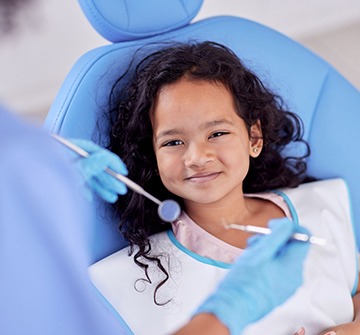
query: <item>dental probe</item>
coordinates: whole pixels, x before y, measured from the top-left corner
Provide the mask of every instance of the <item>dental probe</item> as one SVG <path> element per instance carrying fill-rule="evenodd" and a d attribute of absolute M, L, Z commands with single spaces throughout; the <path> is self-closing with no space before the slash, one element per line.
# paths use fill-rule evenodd
<path fill-rule="evenodd" d="M 161 219 L 166 222 L 172 222 L 176 220 L 180 215 L 181 210 L 179 204 L 173 200 L 169 200 L 161 201 L 146 191 L 139 185 L 134 182 L 125 176 L 118 173 L 106 167 L 105 172 L 117 179 L 123 183 L 132 190 L 139 194 L 144 196 L 158 205 L 158 214 Z M 52 134 L 51 136 L 58 141 L 76 153 L 80 156 L 85 158 L 89 156 L 89 153 L 80 147 L 76 145 L 70 141 L 56 134 Z"/>
<path fill-rule="evenodd" d="M 260 227 L 249 225 L 229 224 L 226 224 L 223 226 L 227 229 L 235 229 L 240 230 L 246 232 L 262 234 L 266 234 L 267 235 L 271 233 L 271 229 L 263 227 Z M 317 237 L 308 235 L 303 233 L 294 233 L 292 236 L 293 239 L 304 242 L 308 242 L 312 244 L 317 244 L 315 245 L 323 246 L 326 244 L 326 240 L 322 238 Z"/>

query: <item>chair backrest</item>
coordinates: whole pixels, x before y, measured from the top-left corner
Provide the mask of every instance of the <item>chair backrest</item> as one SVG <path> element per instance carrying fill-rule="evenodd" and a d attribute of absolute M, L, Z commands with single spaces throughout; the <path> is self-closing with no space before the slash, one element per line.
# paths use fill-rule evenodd
<path fill-rule="evenodd" d="M 265 83 L 282 96 L 290 109 L 300 115 L 304 123 L 305 137 L 311 145 L 312 154 L 308 161 L 309 174 L 320 179 L 342 177 L 347 181 L 354 205 L 360 200 L 360 175 L 356 167 L 360 162 L 360 150 L 353 142 L 360 123 L 360 92 L 355 88 L 325 61 L 291 39 L 261 24 L 241 18 L 228 16 L 214 17 L 193 23 L 189 23 L 196 14 L 202 4 L 202 0 L 153 0 L 149 1 L 133 0 L 127 1 L 79 0 L 80 4 L 91 23 L 102 35 L 114 43 L 90 51 L 81 57 L 71 70 L 59 92 L 45 121 L 45 128 L 49 131 L 67 137 L 80 137 L 98 141 L 102 145 L 106 144 L 109 131 L 107 122 L 101 116 L 107 104 L 110 89 L 119 74 L 125 71 L 133 54 L 139 47 L 153 43 L 169 41 L 210 40 L 221 43 L 231 48 Z M 118 232 L 116 220 L 108 206 L 98 199 L 95 202 L 97 216 L 91 227 L 94 236 L 90 252 L 93 262 L 126 245 Z M 360 241 L 360 208 L 353 207 L 357 240 Z M 101 133 L 101 137 L 95 135 Z"/>

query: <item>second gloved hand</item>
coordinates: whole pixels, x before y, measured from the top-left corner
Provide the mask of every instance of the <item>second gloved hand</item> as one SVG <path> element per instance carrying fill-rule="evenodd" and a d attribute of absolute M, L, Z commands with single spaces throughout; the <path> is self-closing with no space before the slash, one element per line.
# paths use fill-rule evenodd
<path fill-rule="evenodd" d="M 103 199 L 108 202 L 113 203 L 118 199 L 118 194 L 122 195 L 127 192 L 127 188 L 123 183 L 106 173 L 104 169 L 108 168 L 122 175 L 126 175 L 129 174 L 125 165 L 118 156 L 108 150 L 101 147 L 89 140 L 81 139 L 71 139 L 71 142 L 82 148 L 89 153 L 89 156 L 85 158 L 80 158 L 79 165 L 80 172 L 84 179 L 87 186 L 98 194 Z"/>
<path fill-rule="evenodd" d="M 302 272 L 303 262 L 309 248 L 309 244 L 291 239 L 292 234 L 296 232 L 308 233 L 305 229 L 295 226 L 289 219 L 278 219 L 270 221 L 269 225 L 272 231 L 271 235 L 257 235 L 250 239 L 249 245 L 230 270 L 228 274 L 220 284 L 214 294 L 209 297 L 199 308 L 196 314 L 203 313 L 212 313 L 227 327 L 232 335 L 239 335 L 247 325 L 260 319 L 291 296 L 302 283 Z"/>

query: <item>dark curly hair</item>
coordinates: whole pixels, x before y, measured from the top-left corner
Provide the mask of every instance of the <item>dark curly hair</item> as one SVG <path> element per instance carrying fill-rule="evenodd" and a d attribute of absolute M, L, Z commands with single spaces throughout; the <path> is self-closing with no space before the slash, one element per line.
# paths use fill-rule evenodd
<path fill-rule="evenodd" d="M 310 153 L 308 145 L 303 139 L 303 130 L 302 123 L 298 116 L 285 108 L 281 98 L 266 88 L 258 77 L 246 68 L 236 55 L 225 46 L 212 42 L 177 43 L 158 50 L 145 57 L 136 65 L 134 70 L 123 75 L 113 88 L 111 100 L 114 123 L 111 132 L 110 149 L 122 158 L 129 170 L 129 177 L 145 189 L 150 190 L 159 200 L 174 199 L 181 204 L 181 200 L 165 188 L 156 172 L 157 165 L 153 147 L 153 135 L 151 119 L 151 112 L 154 101 L 160 89 L 185 77 L 191 80 L 209 81 L 223 84 L 232 92 L 236 104 L 237 114 L 244 120 L 250 136 L 250 128 L 260 119 L 264 146 L 260 155 L 257 159 L 250 158 L 250 169 L 243 183 L 244 193 L 256 192 L 283 187 L 295 187 L 304 181 L 306 169 L 305 159 Z M 120 229 L 130 243 L 130 254 L 134 253 L 134 245 L 139 248 L 134 257 L 135 263 L 144 268 L 147 281 L 151 282 L 147 272 L 148 265 L 141 260 L 154 260 L 165 275 L 164 281 L 157 286 L 154 295 L 155 304 L 157 289 L 168 279 L 168 274 L 157 256 L 150 256 L 151 247 L 148 237 L 152 234 L 168 229 L 169 225 L 159 220 L 157 213 L 157 206 L 133 192 L 129 192 L 116 203 L 117 209 L 121 213 Z M 294 142 L 302 143 L 305 147 L 305 154 L 300 157 L 286 157 L 283 150 L 288 144 Z M 119 84 L 126 80 L 130 83 L 125 87 Z"/>

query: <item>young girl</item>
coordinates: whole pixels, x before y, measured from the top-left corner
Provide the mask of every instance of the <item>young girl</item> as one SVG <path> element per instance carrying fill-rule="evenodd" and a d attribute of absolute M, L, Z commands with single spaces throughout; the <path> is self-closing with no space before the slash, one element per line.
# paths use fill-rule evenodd
<path fill-rule="evenodd" d="M 123 159 L 129 171 L 129 177 L 160 199 L 172 198 L 180 203 L 183 211 L 179 219 L 170 225 L 160 221 L 157 215 L 157 206 L 132 191 L 117 202 L 121 230 L 130 243 L 129 247 L 93 265 L 90 270 L 94 283 L 130 326 L 136 334 L 168 334 L 187 322 L 196 307 L 211 292 L 246 246 L 247 233 L 225 228 L 228 223 L 265 227 L 270 219 L 287 217 L 327 240 L 326 247 L 313 247 L 306 262 L 304 284 L 290 300 L 257 323 L 246 328 L 245 334 L 291 334 L 303 325 L 307 334 L 319 334 L 329 328 L 349 335 L 358 333 L 360 305 L 357 283 L 356 252 L 346 188 L 342 180 L 335 180 L 306 183 L 306 164 L 304 160 L 309 154 L 308 144 L 302 139 L 301 122 L 297 116 L 284 108 L 281 99 L 264 86 L 258 77 L 247 69 L 232 51 L 221 45 L 209 42 L 174 45 L 152 53 L 137 65 L 134 76 L 129 85 L 113 92 L 117 92 L 116 119 L 111 132 L 111 150 Z M 306 148 L 303 157 L 286 156 L 285 149 L 290 142 Z M 129 308 L 129 304 L 137 307 L 137 315 Z M 142 325 L 138 324 L 138 315 L 144 315 Z"/>

